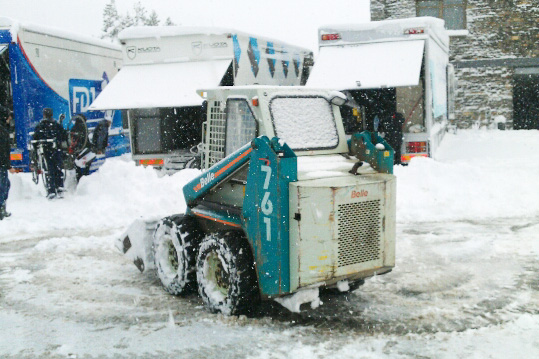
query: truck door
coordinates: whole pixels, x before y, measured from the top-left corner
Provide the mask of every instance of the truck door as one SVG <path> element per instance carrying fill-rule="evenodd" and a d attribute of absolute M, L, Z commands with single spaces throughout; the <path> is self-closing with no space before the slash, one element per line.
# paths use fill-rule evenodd
<path fill-rule="evenodd" d="M 13 100 L 11 79 L 11 75 L 9 53 L 9 44 L 0 44 L 0 105 L 13 111 Z M 15 131 L 15 127 L 13 121 L 10 130 L 10 138 L 11 148 L 16 147 Z"/>

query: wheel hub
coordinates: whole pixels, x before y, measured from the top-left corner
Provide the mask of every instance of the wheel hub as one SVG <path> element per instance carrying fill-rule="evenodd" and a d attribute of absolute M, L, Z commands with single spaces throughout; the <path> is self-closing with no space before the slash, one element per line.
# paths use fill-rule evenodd
<path fill-rule="evenodd" d="M 178 255 L 175 247 L 172 241 L 168 241 L 168 259 L 171 266 L 174 271 L 177 271 L 179 266 Z"/>
<path fill-rule="evenodd" d="M 207 258 L 208 268 L 208 280 L 213 283 L 218 291 L 222 294 L 226 296 L 228 292 L 229 284 L 229 275 L 224 268 L 223 264 L 216 252 L 212 252 Z"/>

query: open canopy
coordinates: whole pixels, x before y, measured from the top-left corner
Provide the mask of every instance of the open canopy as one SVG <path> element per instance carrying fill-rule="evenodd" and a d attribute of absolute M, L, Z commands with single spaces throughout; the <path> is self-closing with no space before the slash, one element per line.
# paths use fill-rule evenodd
<path fill-rule="evenodd" d="M 202 98 L 196 93 L 196 89 L 218 86 L 230 65 L 231 60 L 213 60 L 208 61 L 169 63 L 125 66 L 111 81 L 91 105 L 89 110 L 128 109 L 155 108 L 190 106 L 197 106 L 202 104 Z"/>
<path fill-rule="evenodd" d="M 424 40 L 374 43 L 352 45 L 320 47 L 320 52 L 307 82 L 307 86 L 312 87 L 330 88 L 342 90 L 363 89 L 390 87 L 413 86 L 418 84 L 419 80 L 424 48 Z"/>

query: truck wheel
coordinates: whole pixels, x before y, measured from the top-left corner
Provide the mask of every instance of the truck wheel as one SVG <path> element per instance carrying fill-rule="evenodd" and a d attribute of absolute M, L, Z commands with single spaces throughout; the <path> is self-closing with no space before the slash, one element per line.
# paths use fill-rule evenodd
<path fill-rule="evenodd" d="M 206 307 L 212 312 L 220 312 L 227 315 L 249 314 L 259 300 L 258 285 L 252 256 L 243 234 L 238 231 L 216 232 L 207 236 L 202 240 L 197 259 L 197 273 L 198 291 Z"/>
<path fill-rule="evenodd" d="M 155 264 L 158 276 L 162 284 L 166 291 L 174 295 L 179 295 L 196 289 L 196 256 L 202 235 L 196 223 L 192 218 L 180 215 L 163 218 L 157 225 L 154 234 L 153 247 Z"/>

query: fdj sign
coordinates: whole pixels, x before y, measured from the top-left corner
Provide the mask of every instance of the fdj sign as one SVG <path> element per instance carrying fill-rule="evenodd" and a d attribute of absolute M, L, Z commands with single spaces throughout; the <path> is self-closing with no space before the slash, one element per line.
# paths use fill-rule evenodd
<path fill-rule="evenodd" d="M 94 80 L 71 79 L 69 82 L 69 93 L 71 114 L 74 115 L 80 113 L 86 113 L 91 103 L 92 103 L 102 90 L 103 80 L 96 81 Z"/>

